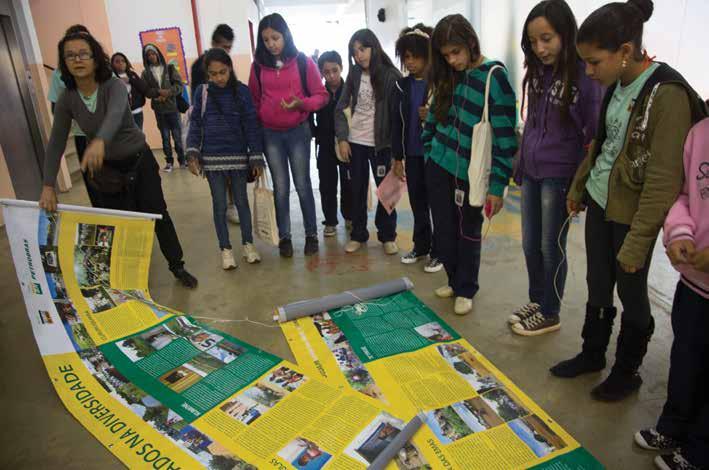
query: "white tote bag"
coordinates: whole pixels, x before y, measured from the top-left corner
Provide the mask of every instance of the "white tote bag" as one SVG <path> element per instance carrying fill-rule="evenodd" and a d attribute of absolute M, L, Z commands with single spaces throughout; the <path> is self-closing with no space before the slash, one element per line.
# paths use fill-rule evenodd
<path fill-rule="evenodd" d="M 485 204 L 489 186 L 490 172 L 491 174 L 493 130 L 489 120 L 489 108 L 488 104 L 490 84 L 493 71 L 497 68 L 503 68 L 499 65 L 495 65 L 490 70 L 487 77 L 485 91 L 483 112 L 480 122 L 473 127 L 472 142 L 469 167 L 468 168 L 469 192 L 469 206 L 481 207 Z"/>
<path fill-rule="evenodd" d="M 280 242 L 275 208 L 274 192 L 268 187 L 266 176 L 266 170 L 264 167 L 264 172 L 262 176 L 257 179 L 253 192 L 253 228 L 257 237 L 264 242 L 277 247 Z"/>

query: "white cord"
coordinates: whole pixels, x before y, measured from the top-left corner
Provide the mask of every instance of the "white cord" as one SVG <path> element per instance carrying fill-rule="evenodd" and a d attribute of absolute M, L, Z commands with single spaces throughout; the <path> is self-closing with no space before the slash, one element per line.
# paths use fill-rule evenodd
<path fill-rule="evenodd" d="M 559 249 L 562 254 L 562 259 L 557 268 L 554 276 L 553 283 L 554 290 L 557 297 L 560 303 L 560 305 L 566 308 L 572 308 L 572 306 L 568 304 L 564 303 L 561 295 L 560 295 L 557 283 L 557 280 L 562 267 L 567 261 L 567 253 L 562 243 L 562 237 L 564 233 L 565 228 L 570 227 L 570 223 L 575 216 L 575 214 L 572 214 L 566 219 L 559 232 L 557 243 Z"/>
<path fill-rule="evenodd" d="M 201 316 L 192 316 L 192 318 L 210 321 L 218 323 L 238 323 L 243 322 L 250 323 L 270 328 L 280 328 L 280 325 L 275 326 L 256 321 L 251 320 L 247 318 L 241 319 L 227 319 L 211 317 Z"/>

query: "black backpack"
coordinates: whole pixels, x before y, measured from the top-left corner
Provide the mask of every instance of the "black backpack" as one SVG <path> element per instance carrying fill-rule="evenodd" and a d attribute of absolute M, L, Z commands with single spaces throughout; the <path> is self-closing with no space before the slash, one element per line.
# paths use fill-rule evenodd
<path fill-rule="evenodd" d="M 307 84 L 307 57 L 300 51 L 296 57 L 297 61 L 297 65 L 302 89 L 306 97 L 311 97 Z M 260 90 L 262 90 L 261 76 L 260 75 L 261 69 L 260 64 L 254 61 L 254 71 Z M 311 137 L 314 136 L 315 128 L 313 113 L 309 113 L 308 117 L 308 121 L 311 134 Z"/>

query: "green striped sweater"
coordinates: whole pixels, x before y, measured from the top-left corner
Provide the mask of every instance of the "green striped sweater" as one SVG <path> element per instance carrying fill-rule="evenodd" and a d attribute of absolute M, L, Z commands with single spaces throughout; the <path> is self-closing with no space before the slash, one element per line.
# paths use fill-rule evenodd
<path fill-rule="evenodd" d="M 473 130 L 473 126 L 479 122 L 482 115 L 485 87 L 490 68 L 496 64 L 504 65 L 496 61 L 487 61 L 475 69 L 465 72 L 454 89 L 453 104 L 449 110 L 445 123 L 438 123 L 432 111 L 428 114 L 422 135 L 426 160 L 430 159 L 450 173 L 460 179 L 467 181 Z M 508 79 L 506 69 L 497 68 L 493 73 L 490 87 L 489 106 L 490 122 L 493 128 L 492 159 L 489 193 L 496 196 L 502 196 L 511 176 L 513 159 L 517 148 L 515 129 L 517 116 L 515 93 Z"/>

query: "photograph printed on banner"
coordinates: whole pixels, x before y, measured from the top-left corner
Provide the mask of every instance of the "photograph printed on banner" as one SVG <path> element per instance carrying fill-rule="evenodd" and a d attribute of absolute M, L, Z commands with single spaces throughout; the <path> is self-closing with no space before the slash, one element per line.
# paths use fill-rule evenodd
<path fill-rule="evenodd" d="M 455 405 L 460 405 L 460 402 L 451 406 L 438 409 L 426 413 L 426 423 L 440 441 L 444 444 L 449 444 L 465 437 L 475 432 L 456 411 Z"/>
<path fill-rule="evenodd" d="M 138 416 L 161 434 L 185 450 L 205 467 L 212 470 L 220 470 L 228 468 L 235 470 L 257 470 L 257 468 L 232 455 L 228 450 L 193 428 L 179 415 L 165 406 L 159 401 L 135 386 L 124 377 L 109 363 L 99 349 L 91 349 L 80 352 L 79 355 L 89 371 L 97 381 L 108 393 Z"/>
<path fill-rule="evenodd" d="M 217 334 L 203 330 L 189 337 L 189 340 L 194 346 L 202 351 L 206 351 L 214 346 L 219 342 L 225 338 Z"/>
<path fill-rule="evenodd" d="M 372 463 L 376 458 L 392 441 L 399 433 L 404 426 L 404 422 L 392 416 L 385 412 L 381 412 L 374 420 L 368 424 L 348 446 L 345 450 L 345 454 L 366 465 Z"/>
<path fill-rule="evenodd" d="M 325 341 L 329 349 L 335 349 L 344 343 L 349 344 L 344 334 L 332 319 L 328 313 L 321 313 L 312 316 L 313 323 L 320 335 Z"/>
<path fill-rule="evenodd" d="M 40 247 L 47 246 L 51 246 L 58 247 L 58 242 L 60 218 L 59 213 L 49 213 L 41 209 L 38 224 L 38 242 Z"/>
<path fill-rule="evenodd" d="M 506 422 L 528 415 L 529 413 L 524 407 L 519 399 L 513 395 L 511 391 L 503 387 L 501 387 L 488 391 L 481 395 L 482 399 L 494 410 L 496 414 Z"/>
<path fill-rule="evenodd" d="M 450 350 L 445 346 L 454 346 L 454 351 L 459 351 L 460 345 L 442 345 L 437 347 L 438 351 L 457 373 L 464 379 L 480 394 L 501 386 L 492 373 L 470 352 L 464 350 L 456 355 L 450 355 Z"/>
<path fill-rule="evenodd" d="M 181 393 L 201 380 L 207 373 L 195 367 L 189 363 L 186 363 L 171 370 L 159 377 L 161 383 L 177 393 Z"/>
<path fill-rule="evenodd" d="M 245 396 L 238 396 L 233 399 L 223 404 L 219 409 L 232 418 L 246 425 L 248 425 L 253 422 L 265 413 L 269 408 Z"/>
<path fill-rule="evenodd" d="M 206 353 L 216 358 L 225 364 L 229 364 L 235 360 L 245 352 L 244 348 L 226 340 L 223 340 L 213 347 L 207 350 Z"/>
<path fill-rule="evenodd" d="M 58 272 L 59 273 L 46 273 L 45 276 L 50 294 L 53 300 L 64 300 L 68 299 L 68 294 L 64 283 L 62 274 Z"/>
<path fill-rule="evenodd" d="M 434 321 L 418 326 L 413 329 L 421 336 L 432 342 L 440 342 L 449 341 L 453 339 L 450 333 L 447 332 L 440 323 Z"/>
<path fill-rule="evenodd" d="M 427 462 L 416 446 L 409 442 L 407 442 L 402 449 L 399 450 L 394 460 L 399 470 L 430 470 L 433 468 Z"/>
<path fill-rule="evenodd" d="M 140 341 L 144 342 L 143 349 L 148 355 L 155 351 L 163 348 L 180 337 L 164 327 L 166 325 L 159 325 L 143 333 L 134 337 L 134 341 Z"/>
<path fill-rule="evenodd" d="M 107 248 L 92 246 L 76 246 L 74 253 L 74 270 L 77 281 L 80 287 L 87 287 L 99 285 L 110 286 L 110 270 L 111 250 Z"/>
<path fill-rule="evenodd" d="M 38 313 L 38 317 L 41 324 L 52 324 L 54 323 L 51 315 L 49 311 L 40 310 L 36 313 Z"/>
<path fill-rule="evenodd" d="M 279 387 L 289 392 L 295 391 L 298 387 L 304 383 L 304 376 L 301 374 L 289 368 L 282 366 L 272 371 L 265 380 L 267 384 L 275 387 Z"/>
<path fill-rule="evenodd" d="M 282 450 L 278 451 L 277 455 L 289 463 L 298 470 L 320 470 L 331 459 L 332 455 L 319 447 L 315 442 L 299 437 L 288 443 Z"/>
<path fill-rule="evenodd" d="M 82 287 L 80 290 L 84 298 L 92 312 L 97 313 L 106 311 L 116 307 L 116 305 L 113 301 L 107 289 L 102 286 L 98 286 L 94 287 Z"/>
<path fill-rule="evenodd" d="M 566 447 L 566 443 L 537 415 L 532 415 L 511 421 L 507 424 L 512 430 L 534 453 L 538 457 L 542 457 Z"/>
<path fill-rule="evenodd" d="M 203 331 L 201 327 L 194 324 L 186 316 L 176 316 L 163 324 L 164 327 L 173 333 L 178 336 L 185 337 L 186 339 Z"/>
<path fill-rule="evenodd" d="M 340 369 L 348 382 L 353 389 L 373 398 L 381 400 L 385 400 L 383 393 L 376 383 L 364 364 L 355 353 L 348 342 L 343 342 L 338 345 L 332 352 Z"/>
<path fill-rule="evenodd" d="M 60 273 L 61 271 L 59 263 L 58 251 L 58 247 L 52 246 L 40 246 L 39 248 L 42 265 L 44 270 L 46 274 L 53 273 Z"/>
<path fill-rule="evenodd" d="M 115 226 L 88 224 L 78 223 L 77 228 L 75 243 L 78 246 L 96 246 L 105 248 L 109 248 L 112 246 L 115 229 Z"/>
<path fill-rule="evenodd" d="M 203 377 L 224 367 L 225 363 L 219 359 L 207 353 L 199 353 L 183 365 L 196 371 Z"/>

